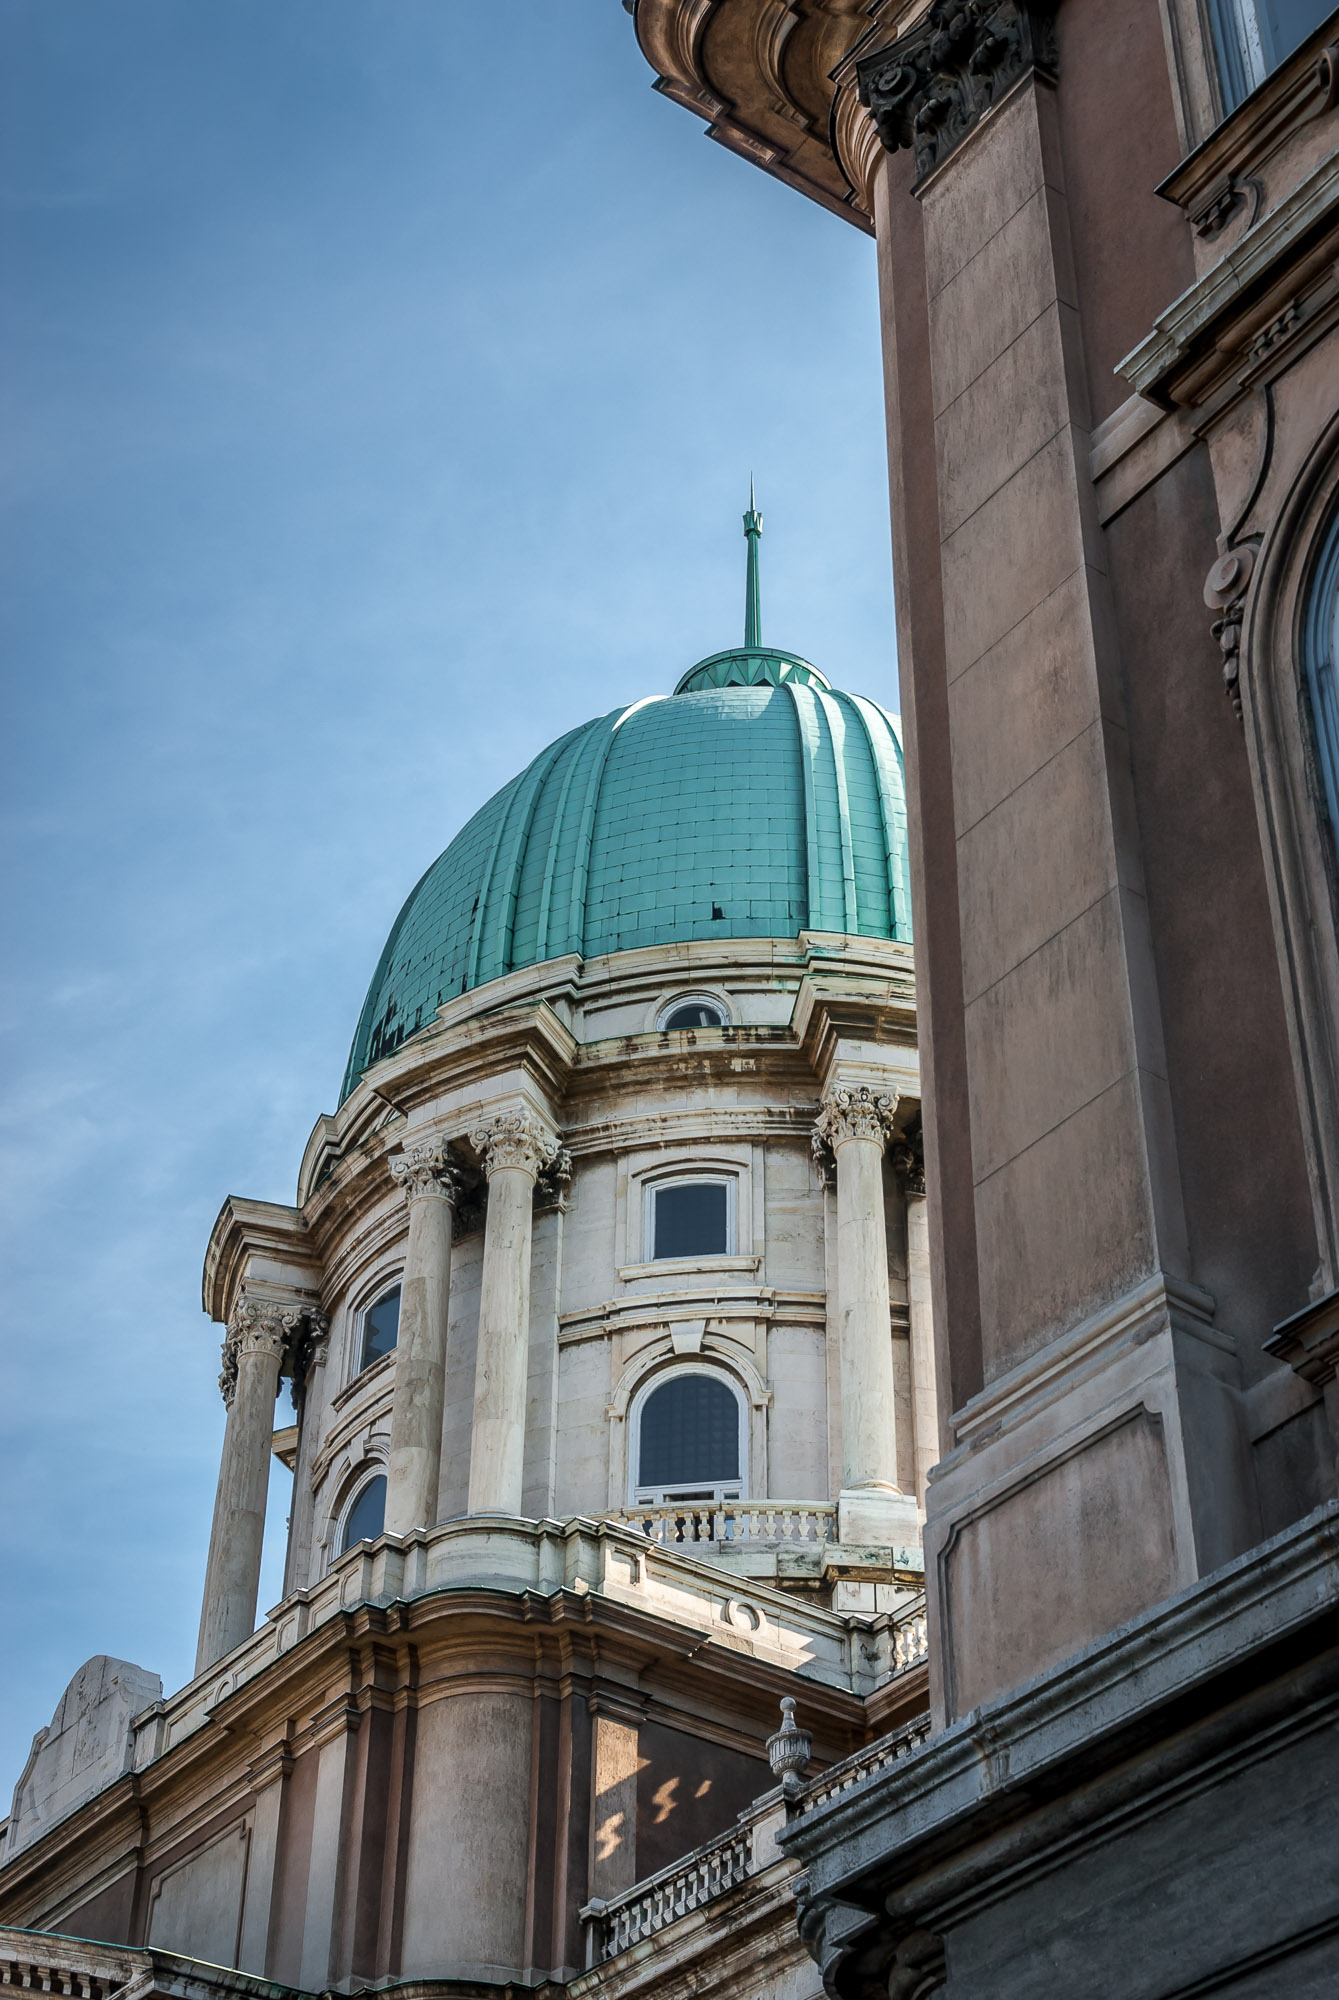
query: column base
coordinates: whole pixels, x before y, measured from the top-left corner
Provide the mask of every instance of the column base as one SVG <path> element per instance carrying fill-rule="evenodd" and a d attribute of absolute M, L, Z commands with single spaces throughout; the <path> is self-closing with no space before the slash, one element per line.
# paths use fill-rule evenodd
<path fill-rule="evenodd" d="M 919 1548 L 921 1543 L 921 1518 L 915 1498 L 890 1487 L 869 1486 L 841 1490 L 838 1496 L 838 1542 L 846 1546 L 859 1545 L 893 1548 Z"/>

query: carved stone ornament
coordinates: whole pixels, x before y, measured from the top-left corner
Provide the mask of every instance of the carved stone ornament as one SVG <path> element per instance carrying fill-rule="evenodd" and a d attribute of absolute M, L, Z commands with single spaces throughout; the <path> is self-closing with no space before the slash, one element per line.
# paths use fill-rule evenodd
<path fill-rule="evenodd" d="M 852 1087 L 833 1086 L 826 1094 L 815 1125 L 812 1144 L 815 1155 L 821 1161 L 825 1148 L 834 1150 L 845 1141 L 857 1138 L 874 1140 L 882 1146 L 891 1138 L 898 1101 L 896 1094 L 878 1092 L 866 1085 Z"/>
<path fill-rule="evenodd" d="M 890 151 L 913 148 L 920 182 L 959 146 L 985 114 L 1022 78 L 1035 70 L 1053 76 L 1057 62 L 1052 5 L 1039 0 L 936 0 L 916 26 L 889 46 L 860 60 L 856 66 L 859 101 L 869 109 L 882 143 Z"/>
<path fill-rule="evenodd" d="M 501 1169 L 519 1169 L 535 1179 L 555 1162 L 560 1150 L 557 1139 L 527 1110 L 512 1110 L 495 1114 L 469 1133 L 470 1142 L 482 1160 L 488 1178 Z"/>
<path fill-rule="evenodd" d="M 243 1354 L 255 1353 L 266 1354 L 278 1360 L 281 1370 L 291 1373 L 295 1350 L 307 1322 L 318 1323 L 324 1332 L 325 1322 L 323 1316 L 311 1313 L 305 1308 L 242 1295 L 236 1304 L 222 1344 L 222 1366 L 219 1378 L 219 1387 L 226 1406 L 230 1409 L 236 1392 L 239 1360 Z"/>
<path fill-rule="evenodd" d="M 572 1157 L 568 1149 L 560 1145 L 551 1161 L 539 1173 L 536 1186 L 536 1197 L 542 1207 L 566 1210 L 568 1191 L 573 1169 Z"/>
<path fill-rule="evenodd" d="M 454 1203 L 459 1194 L 461 1178 L 442 1142 L 436 1140 L 418 1143 L 390 1160 L 390 1170 L 393 1178 L 409 1200 L 424 1194 L 441 1195 Z"/>
<path fill-rule="evenodd" d="M 1208 573 L 1203 592 L 1206 606 L 1220 614 L 1210 629 L 1222 653 L 1224 687 L 1239 721 L 1242 716 L 1240 685 L 1240 647 L 1246 600 L 1255 564 L 1256 550 L 1250 543 L 1224 551 Z"/>

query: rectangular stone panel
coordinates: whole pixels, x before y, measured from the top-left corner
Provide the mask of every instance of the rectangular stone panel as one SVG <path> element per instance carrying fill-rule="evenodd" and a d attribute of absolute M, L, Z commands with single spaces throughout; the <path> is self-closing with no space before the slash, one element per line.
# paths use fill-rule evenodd
<path fill-rule="evenodd" d="M 941 548 L 946 670 L 951 680 L 982 656 L 1083 564 L 1090 553 L 1085 545 L 1084 518 L 1077 497 L 1079 435 L 1068 426 L 1033 456 L 944 540 Z"/>
<path fill-rule="evenodd" d="M 927 288 L 933 298 L 1046 182 L 1056 185 L 1056 173 L 1044 163 L 1037 91 L 1026 87 L 989 119 L 983 122 L 926 190 L 922 198 L 925 232 Z"/>
<path fill-rule="evenodd" d="M 151 1893 L 148 1927 L 148 1943 L 172 1952 L 229 1968 L 236 1965 L 250 1830 L 245 1824 L 233 1828 L 159 1878 Z"/>
<path fill-rule="evenodd" d="M 1077 305 L 1068 240 L 1066 204 L 1050 190 L 1039 188 L 929 303 L 934 412 L 937 417 L 1057 299 L 1070 306 Z"/>
<path fill-rule="evenodd" d="M 1071 308 L 1053 302 L 949 404 L 935 423 L 941 529 L 945 536 L 952 533 L 1051 439 L 1074 414 L 1082 423 L 1087 412 L 1081 383 L 1071 379 L 1066 355 L 1078 349 Z"/>
<path fill-rule="evenodd" d="M 964 997 L 969 1003 L 1116 886 L 1116 857 L 1107 815 L 1104 743 L 1101 725 L 1096 723 L 1070 743 L 958 840 Z"/>
<path fill-rule="evenodd" d="M 1121 892 L 1113 889 L 967 1006 L 966 1025 L 971 1095 L 973 1163 L 976 1180 L 984 1180 L 1135 1068 L 1136 1054 L 1125 976 L 1125 945 Z"/>
<path fill-rule="evenodd" d="M 983 1369 L 987 1384 L 1052 1338 L 1151 1275 L 1155 1256 L 1140 1078 L 1135 1072 L 1122 1078 L 979 1184 L 976 1191 L 978 1256 L 981 1282 Z"/>
<path fill-rule="evenodd" d="M 1176 1581 L 1171 1525 L 1171 1491 L 1161 1421 L 1141 1407 L 1100 1434 L 1046 1464 L 990 1506 L 955 1526 L 939 1556 L 946 1651 L 945 1684 L 951 1718 L 962 1715 L 991 1696 L 1051 1667 L 1172 1592 Z"/>
<path fill-rule="evenodd" d="M 1089 645 L 1075 640 L 1086 637 L 1093 608 L 1090 593 L 1091 572 L 1085 567 L 1073 573 L 1002 639 L 949 685 L 948 700 L 954 742 L 953 773 L 956 829 L 960 833 L 969 829 L 1084 731 L 1099 714 L 1099 693 Z"/>

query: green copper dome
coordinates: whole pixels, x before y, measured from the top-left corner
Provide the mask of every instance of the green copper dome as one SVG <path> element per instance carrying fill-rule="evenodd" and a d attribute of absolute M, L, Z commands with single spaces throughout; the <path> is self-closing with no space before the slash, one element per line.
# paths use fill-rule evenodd
<path fill-rule="evenodd" d="M 675 693 L 622 706 L 564 735 L 478 811 L 416 885 L 393 927 L 362 1010 L 344 1083 L 346 1097 L 365 1070 L 431 1023 L 439 1006 L 512 970 L 569 954 L 590 956 L 698 939 L 793 938 L 804 929 L 909 940 L 910 915 L 903 766 L 897 722 L 872 701 L 834 691 L 809 663 L 762 645 L 756 608 L 756 514 L 749 507 L 750 613 L 744 649 L 714 656 L 684 677 Z"/>

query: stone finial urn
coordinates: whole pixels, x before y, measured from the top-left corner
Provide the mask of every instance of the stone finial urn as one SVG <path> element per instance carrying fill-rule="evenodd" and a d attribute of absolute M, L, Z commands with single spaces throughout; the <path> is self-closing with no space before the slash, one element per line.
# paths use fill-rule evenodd
<path fill-rule="evenodd" d="M 790 1803 L 797 1799 L 804 1786 L 804 1775 L 810 1759 L 812 1744 L 811 1735 L 797 1726 L 795 1719 L 795 1700 L 788 1696 L 781 1700 L 782 1720 L 781 1728 L 767 1739 L 766 1745 L 772 1772 L 779 1782 L 786 1801 Z"/>

